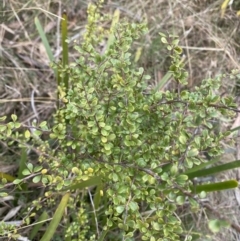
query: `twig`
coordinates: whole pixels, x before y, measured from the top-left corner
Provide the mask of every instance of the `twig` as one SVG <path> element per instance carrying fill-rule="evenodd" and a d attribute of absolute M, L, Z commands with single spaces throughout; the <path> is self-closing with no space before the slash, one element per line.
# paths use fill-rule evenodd
<path fill-rule="evenodd" d="M 99 238 L 100 236 L 100 234 L 98 226 L 98 222 L 96 212 L 95 206 L 93 201 L 91 193 L 89 188 L 88 187 L 88 192 L 91 203 L 93 210 L 96 227 L 96 229 L 98 236 Z"/>

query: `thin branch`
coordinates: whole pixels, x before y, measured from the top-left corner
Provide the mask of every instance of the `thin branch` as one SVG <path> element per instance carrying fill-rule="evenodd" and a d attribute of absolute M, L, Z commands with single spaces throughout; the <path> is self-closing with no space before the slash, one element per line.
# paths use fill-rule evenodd
<path fill-rule="evenodd" d="M 94 216 L 96 227 L 96 229 L 98 237 L 100 237 L 100 234 L 98 226 L 98 222 L 96 212 L 95 206 L 93 201 L 91 193 L 89 188 L 88 187 L 88 192 L 90 200 L 93 210 Z"/>

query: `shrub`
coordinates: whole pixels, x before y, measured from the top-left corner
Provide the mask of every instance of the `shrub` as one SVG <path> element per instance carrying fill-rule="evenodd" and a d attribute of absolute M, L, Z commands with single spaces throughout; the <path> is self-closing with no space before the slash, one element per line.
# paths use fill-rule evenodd
<path fill-rule="evenodd" d="M 174 36 L 161 34 L 160 38 L 170 52 L 172 63 L 170 69 L 178 86 L 178 90 L 164 91 L 146 88 L 146 80 L 151 77 L 144 75 L 144 68 L 136 68 L 133 63 L 130 51 L 132 42 L 147 31 L 146 25 L 122 21 L 109 31 L 102 26 L 110 17 L 100 14 L 100 6 L 91 4 L 88 9 L 89 16 L 84 41 L 81 46 L 76 45 L 75 49 L 79 54 L 79 58 L 68 66 L 55 65 L 62 79 L 68 74 L 68 89 L 64 86 L 59 86 L 61 104 L 54 117 L 54 125 L 50 129 L 45 121 L 36 127 L 34 132 L 26 130 L 23 135 L 11 131 L 20 127 L 13 115 L 13 122 L 1 125 L 1 139 L 11 138 L 19 141 L 22 147 L 30 146 L 38 152 L 40 167 L 34 167 L 30 162 L 24 171 L 25 181 L 33 177 L 33 182 L 40 182 L 49 188 L 43 197 L 38 201 L 34 200 L 34 205 L 39 208 L 43 199 L 46 200 L 45 209 L 53 205 L 60 193 L 71 191 L 71 195 L 65 199 L 69 216 L 63 219 L 64 230 L 60 235 L 63 240 L 120 240 L 179 240 L 179 235 L 183 233 L 180 219 L 176 213 L 177 207 L 188 199 L 194 208 L 198 205 L 197 198 L 192 193 L 191 182 L 184 173 L 206 161 L 203 154 L 207 153 L 211 158 L 222 154 L 221 140 L 230 133 L 216 133 L 213 120 L 221 115 L 231 115 L 229 107 L 233 106 L 231 98 L 220 98 L 216 92 L 220 85 L 221 78 L 204 80 L 200 86 L 191 91 L 182 88 L 187 82 L 187 76 L 180 58 L 181 49 L 178 45 L 178 39 Z M 114 38 L 106 50 L 101 50 L 100 43 L 109 33 Z M 50 135 L 48 141 L 43 141 L 41 136 L 43 132 Z M 23 182 L 18 179 L 13 182 L 19 185 Z"/>

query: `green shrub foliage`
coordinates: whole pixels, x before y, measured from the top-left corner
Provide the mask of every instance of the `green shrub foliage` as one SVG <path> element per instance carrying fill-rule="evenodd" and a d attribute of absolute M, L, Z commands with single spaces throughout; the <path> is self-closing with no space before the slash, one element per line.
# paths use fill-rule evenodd
<path fill-rule="evenodd" d="M 80 46 L 76 44 L 75 49 L 79 54 L 79 59 L 65 67 L 55 66 L 63 78 L 67 73 L 69 77 L 69 90 L 65 91 L 63 86 L 59 86 L 61 105 L 54 117 L 55 123 L 51 130 L 49 142 L 41 142 L 39 136 L 26 133 L 37 140 L 39 153 L 39 162 L 47 164 L 48 168 L 40 173 L 37 181 L 41 180 L 45 184 L 50 185 L 51 191 L 45 194 L 50 199 L 49 203 L 53 203 L 53 192 L 68 190 L 76 191 L 69 203 L 69 212 L 72 220 L 65 229 L 65 235 L 72 240 L 157 240 L 162 241 L 179 240 L 179 236 L 182 232 L 181 221 L 175 212 L 178 205 L 183 205 L 187 196 L 192 205 L 196 206 L 197 202 L 191 195 L 190 182 L 184 172 L 205 161 L 204 156 L 206 152 L 211 158 L 222 154 L 222 147 L 220 141 L 229 133 L 216 133 L 214 121 L 222 115 L 230 115 L 228 107 L 233 105 L 231 99 L 227 98 L 221 99 L 217 93 L 220 83 L 220 78 L 204 80 L 200 86 L 191 91 L 186 90 L 187 76 L 180 58 L 181 49 L 178 45 L 178 40 L 175 36 L 161 34 L 159 37 L 169 51 L 172 61 L 170 69 L 177 84 L 177 89 L 164 91 L 148 88 L 145 81 L 151 77 L 144 75 L 144 69 L 135 67 L 132 60 L 131 49 L 132 42 L 147 31 L 145 24 L 130 23 L 123 20 L 109 31 L 103 23 L 109 20 L 109 16 L 99 14 L 100 6 L 90 4 L 88 10 L 88 22 L 83 42 Z M 111 34 L 114 38 L 110 46 L 106 50 L 100 46 L 103 40 Z M 38 128 L 47 131 L 46 122 Z M 90 180 L 96 188 L 84 188 L 92 185 Z"/>

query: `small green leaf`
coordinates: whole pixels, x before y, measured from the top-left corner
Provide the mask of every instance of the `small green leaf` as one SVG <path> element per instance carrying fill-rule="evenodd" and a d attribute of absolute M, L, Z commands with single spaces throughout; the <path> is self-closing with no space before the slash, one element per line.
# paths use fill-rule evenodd
<path fill-rule="evenodd" d="M 165 44 L 169 43 L 168 42 L 166 38 L 165 37 L 161 37 L 161 42 Z"/>
<path fill-rule="evenodd" d="M 159 231 L 162 229 L 161 225 L 160 224 L 156 222 L 153 222 L 151 223 L 154 230 Z"/>
<path fill-rule="evenodd" d="M 48 178 L 43 176 L 41 180 L 42 183 L 44 184 L 48 184 L 49 182 Z"/>
<path fill-rule="evenodd" d="M 199 152 L 198 149 L 194 148 L 192 149 L 190 149 L 187 154 L 188 157 L 192 157 L 197 156 Z"/>
<path fill-rule="evenodd" d="M 43 167 L 41 166 L 38 166 L 34 167 L 33 173 L 34 172 L 35 173 L 40 171 L 40 169 L 41 171 Z"/>
<path fill-rule="evenodd" d="M 180 175 L 176 177 L 176 182 L 180 185 L 184 185 L 186 182 L 188 178 L 188 176 L 186 175 Z"/>
<path fill-rule="evenodd" d="M 101 132 L 102 135 L 104 136 L 108 136 L 109 134 L 109 133 L 106 129 L 102 129 Z"/>
<path fill-rule="evenodd" d="M 88 127 L 92 127 L 97 125 L 96 124 L 94 121 L 90 121 L 87 123 Z"/>
<path fill-rule="evenodd" d="M 104 129 L 108 131 L 112 129 L 112 127 L 108 125 L 105 125 Z"/>
<path fill-rule="evenodd" d="M 56 139 L 57 137 L 57 135 L 53 133 L 51 133 L 50 136 L 51 139 Z"/>
<path fill-rule="evenodd" d="M 125 138 L 124 143 L 127 147 L 130 147 L 132 143 L 132 142 L 126 139 Z"/>
<path fill-rule="evenodd" d="M 185 201 L 185 197 L 183 196 L 178 196 L 176 200 L 177 204 L 179 205 L 183 205 Z"/>
<path fill-rule="evenodd" d="M 180 135 L 179 140 L 181 144 L 186 144 L 187 143 L 187 139 L 185 135 L 181 134 L 183 135 Z"/>
<path fill-rule="evenodd" d="M 117 182 L 118 180 L 118 175 L 116 173 L 112 173 L 112 177 L 113 181 Z"/>
<path fill-rule="evenodd" d="M 208 226 L 210 230 L 214 233 L 215 233 L 219 232 L 221 228 L 226 227 L 230 227 L 230 223 L 224 220 L 214 219 L 215 220 L 211 220 L 208 222 Z"/>
<path fill-rule="evenodd" d="M 63 183 L 61 182 L 62 183 L 58 183 L 56 187 L 56 189 L 60 191 L 61 190 L 63 189 Z"/>
<path fill-rule="evenodd" d="M 108 143 L 104 144 L 104 149 L 108 151 L 112 149 L 112 147 L 113 147 L 111 143 Z"/>
<path fill-rule="evenodd" d="M 40 123 L 39 126 L 40 127 L 44 129 L 47 128 L 47 123 L 48 122 L 44 121 Z"/>
<path fill-rule="evenodd" d="M 13 121 L 14 123 L 17 119 L 17 117 L 14 113 L 13 115 L 12 113 L 11 118 Z"/>
<path fill-rule="evenodd" d="M 199 197 L 203 199 L 204 198 L 206 198 L 206 194 L 207 195 L 205 191 L 203 191 L 199 193 Z"/>
<path fill-rule="evenodd" d="M 6 130 L 7 126 L 5 125 L 0 125 L 0 132 L 2 132 Z"/>
<path fill-rule="evenodd" d="M 61 123 L 59 123 L 57 127 L 58 130 L 61 131 L 64 129 L 64 125 Z"/>
<path fill-rule="evenodd" d="M 26 176 L 31 174 L 31 173 L 28 169 L 24 169 L 22 172 L 23 175 Z"/>
<path fill-rule="evenodd" d="M 140 67 L 139 69 L 139 73 L 140 75 L 144 72 L 144 68 Z"/>
<path fill-rule="evenodd" d="M 149 175 L 144 175 L 142 178 L 142 179 L 144 183 L 148 181 Z"/>
<path fill-rule="evenodd" d="M 130 209 L 134 212 L 135 211 L 139 209 L 139 207 L 137 203 L 133 201 L 132 200 L 129 204 Z"/>
<path fill-rule="evenodd" d="M 33 172 L 33 164 L 32 163 L 28 163 L 27 165 L 27 169 L 28 168 L 30 172 Z"/>
<path fill-rule="evenodd" d="M 118 214 L 120 214 L 124 211 L 125 207 L 126 206 L 121 205 L 121 206 L 116 207 L 116 210 Z"/>
<path fill-rule="evenodd" d="M 170 170 L 171 174 L 175 175 L 178 171 L 178 166 L 175 164 L 173 164 Z"/>
<path fill-rule="evenodd" d="M 112 133 L 112 134 L 109 135 L 108 138 L 109 141 L 113 141 L 116 137 L 116 135 Z"/>
<path fill-rule="evenodd" d="M 15 122 L 14 125 L 15 128 L 17 129 L 21 127 L 21 123 L 17 122 Z"/>
<path fill-rule="evenodd" d="M 161 175 L 162 180 L 167 181 L 169 178 L 168 174 L 166 172 Z"/>
<path fill-rule="evenodd" d="M 24 134 L 26 136 L 24 137 L 28 139 L 29 137 L 30 139 L 31 134 L 29 130 L 26 130 Z"/>
<path fill-rule="evenodd" d="M 109 140 L 105 137 L 103 136 L 102 135 L 101 140 L 104 144 L 105 143 Z"/>
<path fill-rule="evenodd" d="M 9 194 L 5 192 L 0 192 L 0 197 L 5 197 L 9 196 Z"/>
<path fill-rule="evenodd" d="M 159 35 L 163 37 L 167 37 L 165 36 L 167 35 L 161 32 L 159 32 Z"/>
<path fill-rule="evenodd" d="M 0 116 L 0 121 L 2 121 L 6 120 L 7 116 L 2 116 L 1 118 Z"/>
<path fill-rule="evenodd" d="M 64 184 L 62 185 L 67 186 L 71 185 L 72 181 L 70 180 L 64 180 Z"/>
<path fill-rule="evenodd" d="M 101 127 L 105 127 L 106 123 L 105 125 L 105 122 L 100 122 L 97 124 Z"/>
<path fill-rule="evenodd" d="M 22 180 L 20 179 L 16 179 L 12 182 L 17 185 L 18 184 L 22 182 Z"/>
<path fill-rule="evenodd" d="M 7 137 L 11 136 L 12 132 L 12 130 L 11 129 L 7 129 Z"/>
<path fill-rule="evenodd" d="M 178 46 L 179 42 L 179 39 L 176 39 L 172 41 L 172 43 L 174 46 Z"/>
<path fill-rule="evenodd" d="M 41 178 L 41 175 L 38 175 L 34 177 L 32 181 L 34 182 L 32 183 L 36 183 L 40 182 Z"/>
<path fill-rule="evenodd" d="M 144 78 L 146 80 L 148 80 L 152 78 L 150 75 L 145 75 Z"/>
<path fill-rule="evenodd" d="M 176 50 L 176 53 L 180 55 L 182 52 L 182 48 L 178 46 L 177 45 L 174 49 L 175 52 Z"/>

